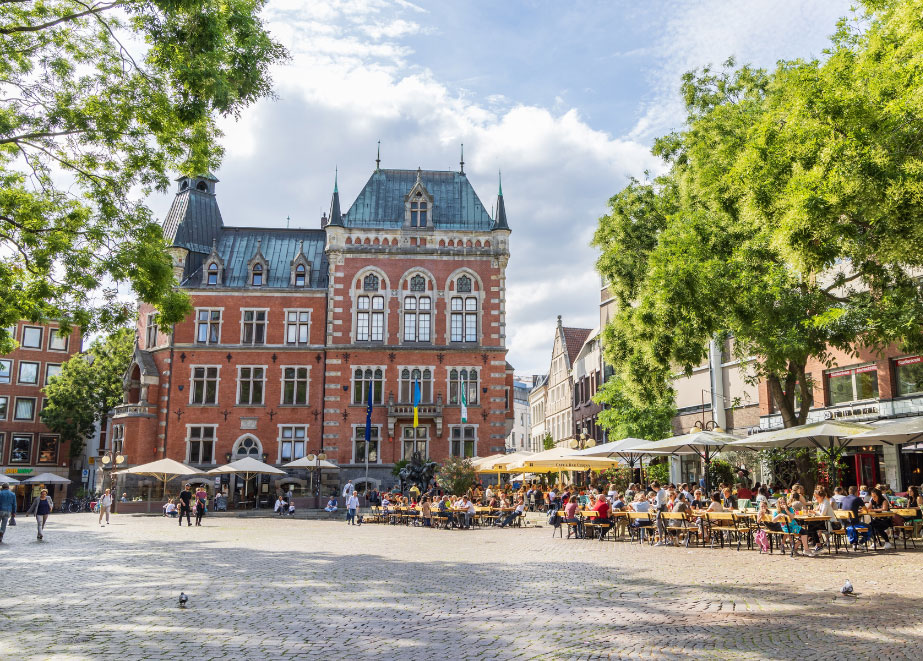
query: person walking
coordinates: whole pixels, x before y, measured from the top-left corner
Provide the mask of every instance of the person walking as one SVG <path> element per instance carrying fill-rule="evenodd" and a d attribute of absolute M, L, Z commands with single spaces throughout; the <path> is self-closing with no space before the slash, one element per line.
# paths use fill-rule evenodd
<path fill-rule="evenodd" d="M 8 483 L 3 483 L 0 487 L 0 542 L 1 544 L 8 524 L 15 514 L 16 506 L 16 499 L 15 495 L 9 488 Z"/>
<path fill-rule="evenodd" d="M 355 525 L 356 513 L 359 506 L 359 500 L 355 490 L 347 497 L 347 523 L 351 525 Z"/>
<path fill-rule="evenodd" d="M 27 514 L 35 514 L 37 525 L 37 540 L 43 540 L 43 535 L 44 529 L 48 516 L 53 509 L 53 501 L 48 495 L 47 489 L 42 489 L 39 498 L 34 500 L 28 509 Z"/>
<path fill-rule="evenodd" d="M 186 484 L 183 490 L 179 495 L 180 502 L 179 525 L 181 528 L 183 514 L 185 514 L 187 522 L 187 527 L 191 526 L 191 508 L 192 494 L 190 490 L 190 485 Z"/>
<path fill-rule="evenodd" d="M 106 488 L 105 493 L 100 498 L 98 503 L 99 509 L 99 522 L 101 527 L 104 526 L 103 522 L 103 518 L 105 514 L 106 521 L 105 525 L 109 525 L 111 507 L 113 500 L 111 493 L 111 489 Z"/>
<path fill-rule="evenodd" d="M 342 491 L 342 497 L 347 500 L 351 494 L 355 491 L 355 488 L 351 481 L 352 480 L 348 480 Z"/>
<path fill-rule="evenodd" d="M 202 519 L 206 513 L 207 497 L 207 493 L 204 488 L 200 486 L 196 491 L 195 496 L 195 512 L 196 526 L 201 526 Z"/>

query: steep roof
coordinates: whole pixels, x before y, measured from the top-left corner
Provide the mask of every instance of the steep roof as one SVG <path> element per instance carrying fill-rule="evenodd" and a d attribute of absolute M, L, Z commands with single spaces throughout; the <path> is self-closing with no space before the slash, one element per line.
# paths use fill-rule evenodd
<path fill-rule="evenodd" d="M 570 364 L 577 356 L 584 343 L 593 331 L 592 329 L 573 328 L 567 327 L 562 327 L 566 352 Z"/>
<path fill-rule="evenodd" d="M 396 229 L 403 226 L 405 215 L 405 196 L 410 192 L 417 180 L 417 170 L 380 169 L 375 170 L 343 218 L 345 227 Z M 443 229 L 490 231 L 495 224 L 465 175 L 459 172 L 426 170 L 420 172 L 422 183 L 433 199 L 431 218 L 433 226 Z"/>
<path fill-rule="evenodd" d="M 217 253 L 224 262 L 224 274 L 222 287 L 239 288 L 247 286 L 249 281 L 249 262 L 257 252 L 258 244 L 262 255 L 267 262 L 268 272 L 265 287 L 290 287 L 291 263 L 295 258 L 302 243 L 305 257 L 311 264 L 309 288 L 325 288 L 327 283 L 328 260 L 324 251 L 326 236 L 324 231 L 319 229 L 287 229 L 226 227 L 220 234 L 216 247 Z M 195 287 L 201 286 L 201 260 L 185 280 L 184 285 Z"/>
<path fill-rule="evenodd" d="M 163 233 L 168 244 L 184 247 L 193 252 L 209 253 L 213 239 L 220 233 L 223 222 L 214 192 L 198 190 L 194 185 L 177 193 L 163 223 Z"/>

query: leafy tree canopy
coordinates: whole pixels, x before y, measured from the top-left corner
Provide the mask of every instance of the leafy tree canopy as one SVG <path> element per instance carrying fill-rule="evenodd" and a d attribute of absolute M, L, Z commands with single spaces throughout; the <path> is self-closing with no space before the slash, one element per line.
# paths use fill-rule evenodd
<path fill-rule="evenodd" d="M 95 423 L 101 421 L 123 399 L 123 378 L 129 367 L 134 349 L 134 330 L 123 327 L 109 336 L 95 341 L 86 353 L 76 354 L 63 364 L 61 373 L 52 378 L 44 390 L 47 398 L 41 414 L 42 421 L 54 432 L 60 434 L 62 441 L 71 441 L 71 456 L 79 456 L 84 446 L 84 440 L 93 433 Z"/>
<path fill-rule="evenodd" d="M 172 173 L 201 174 L 216 168 L 221 156 L 216 117 L 239 114 L 244 107 L 271 93 L 270 66 L 287 56 L 283 48 L 266 33 L 259 15 L 265 0 L 19 0 L 0 3 L 0 311 L 0 354 L 14 347 L 4 328 L 21 319 L 40 321 L 53 318 L 88 329 L 119 326 L 135 312 L 116 299 L 116 286 L 130 284 L 140 299 L 155 305 L 165 326 L 180 320 L 189 309 L 186 297 L 172 288 L 173 278 L 160 227 L 142 201 L 152 190 L 165 191 Z M 100 293 L 100 282 L 112 288 Z"/>
<path fill-rule="evenodd" d="M 448 494 L 463 495 L 474 485 L 476 479 L 475 470 L 468 458 L 456 457 L 451 457 L 440 465 L 435 476 L 437 482 Z"/>
<path fill-rule="evenodd" d="M 739 357 L 757 357 L 752 379 L 765 379 L 787 427 L 803 423 L 814 400 L 805 367 L 810 357 L 830 363 L 830 348 L 852 352 L 863 346 L 882 348 L 897 342 L 908 350 L 923 350 L 923 292 L 917 277 L 923 261 L 923 96 L 920 92 L 923 81 L 923 1 L 864 1 L 860 20 L 841 20 L 824 60 L 781 62 L 773 72 L 727 63 L 720 72 L 708 68 L 684 75 L 682 88 L 688 115 L 685 129 L 657 140 L 654 150 L 668 165 L 667 173 L 649 182 L 632 182 L 610 200 L 609 213 L 601 219 L 593 243 L 603 251 L 598 264 L 620 306 L 608 334 L 607 357 L 623 380 L 624 390 L 637 406 L 646 406 L 669 389 L 669 373 L 687 372 L 705 360 L 709 340 L 733 338 L 732 351 Z"/>

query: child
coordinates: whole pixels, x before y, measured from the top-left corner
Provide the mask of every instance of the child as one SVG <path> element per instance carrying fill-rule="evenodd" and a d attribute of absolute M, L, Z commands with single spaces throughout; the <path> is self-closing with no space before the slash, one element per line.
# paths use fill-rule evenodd
<path fill-rule="evenodd" d="M 173 518 L 177 517 L 177 508 L 175 503 L 173 499 L 171 499 L 164 505 L 164 515 Z"/>
<path fill-rule="evenodd" d="M 295 513 L 295 506 L 292 498 L 289 502 L 288 507 L 288 514 L 293 517 Z"/>

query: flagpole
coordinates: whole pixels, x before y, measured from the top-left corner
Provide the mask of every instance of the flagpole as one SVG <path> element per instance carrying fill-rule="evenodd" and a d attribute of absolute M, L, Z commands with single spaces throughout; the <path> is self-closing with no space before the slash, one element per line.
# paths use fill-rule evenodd
<path fill-rule="evenodd" d="M 371 436 L 371 417 L 373 406 L 373 393 L 374 379 L 369 384 L 368 394 L 367 411 L 367 415 L 365 435 L 365 489 L 366 499 L 368 499 L 368 486 L 369 456 Z"/>

